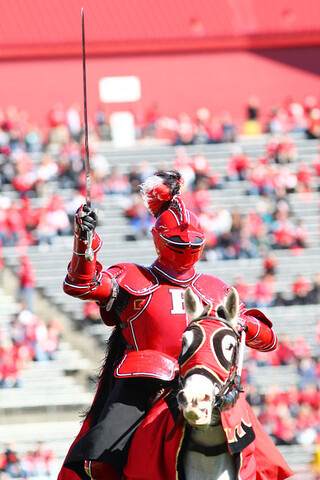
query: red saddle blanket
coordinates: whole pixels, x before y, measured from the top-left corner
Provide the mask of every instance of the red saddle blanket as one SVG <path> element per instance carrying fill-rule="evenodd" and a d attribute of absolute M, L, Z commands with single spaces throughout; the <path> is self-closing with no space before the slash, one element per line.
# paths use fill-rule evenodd
<path fill-rule="evenodd" d="M 182 415 L 175 421 L 168 405 L 166 397 L 155 405 L 135 433 L 131 446 L 128 461 L 123 472 L 123 480 L 181 480 L 185 478 L 183 473 L 182 460 L 186 427 Z M 237 478 L 243 480 L 283 480 L 294 474 L 259 421 L 245 399 L 244 395 L 240 395 L 239 399 L 234 407 L 228 412 L 222 412 L 222 425 L 227 434 L 230 453 L 236 451 L 235 442 L 240 442 L 240 447 L 235 455 L 240 456 L 238 463 L 239 467 Z M 252 427 L 254 434 L 247 442 L 243 441 L 241 425 Z"/>

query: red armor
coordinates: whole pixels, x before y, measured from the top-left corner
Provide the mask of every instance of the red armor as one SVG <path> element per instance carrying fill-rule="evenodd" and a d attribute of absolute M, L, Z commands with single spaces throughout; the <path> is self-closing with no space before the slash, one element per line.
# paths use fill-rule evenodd
<path fill-rule="evenodd" d="M 102 242 L 96 233 L 93 238 L 92 247 L 95 253 L 94 261 L 90 262 L 85 260 L 86 242 L 76 234 L 73 255 L 64 284 L 64 291 L 73 296 L 87 300 L 99 302 L 102 319 L 108 325 L 115 325 L 116 317 L 112 309 L 112 303 L 120 287 L 130 294 L 127 306 L 119 315 L 122 325 L 122 331 L 127 345 L 125 353 L 126 357 L 121 363 L 121 372 L 127 376 L 136 375 L 140 372 L 158 378 L 159 372 L 169 379 L 176 367 L 173 359 L 171 363 L 156 352 L 178 359 L 180 351 L 182 335 L 189 321 L 184 308 L 183 292 L 189 285 L 205 304 L 213 304 L 213 310 L 225 301 L 230 289 L 222 280 L 208 275 L 196 274 L 192 269 L 188 278 L 176 278 L 164 271 L 160 262 L 155 262 L 150 268 L 128 263 L 115 265 L 105 271 L 96 259 L 96 252 L 101 248 Z M 241 303 L 239 322 L 247 327 L 247 346 L 263 351 L 273 350 L 276 346 L 276 337 L 272 329 L 272 323 L 257 309 L 246 311 Z M 130 355 L 131 351 L 142 352 L 146 350 L 153 350 L 155 355 L 149 354 L 148 359 L 143 355 L 136 355 L 133 362 Z M 114 373 L 120 377 L 120 369 Z"/>
<path fill-rule="evenodd" d="M 73 255 L 64 284 L 65 293 L 81 299 L 94 301 L 99 304 L 102 319 L 106 325 L 113 326 L 120 322 L 121 332 L 126 344 L 124 354 L 115 367 L 115 376 L 119 378 L 148 377 L 168 381 L 173 379 L 177 371 L 177 359 L 180 353 L 182 335 L 189 322 L 184 306 L 184 291 L 189 286 L 205 305 L 212 305 L 211 312 L 215 312 L 219 305 L 224 304 L 230 289 L 222 280 L 209 275 L 197 274 L 193 266 L 200 258 L 204 243 L 204 237 L 196 217 L 186 209 L 179 196 L 181 176 L 178 172 L 159 172 L 144 183 L 142 191 L 146 205 L 157 220 L 153 229 L 154 242 L 159 257 L 149 268 L 129 263 L 114 265 L 106 271 L 96 259 L 97 253 L 103 243 L 95 232 L 92 241 L 94 256 L 92 262 L 85 259 L 87 243 L 83 234 L 85 230 L 93 232 L 97 215 L 89 209 L 82 209 L 87 215 L 79 217 L 75 224 L 75 234 Z M 258 310 L 245 311 L 243 303 L 240 307 L 239 323 L 247 327 L 247 345 L 265 351 L 276 348 L 276 337 L 272 329 L 272 323 Z M 93 414 L 91 410 L 74 444 L 77 451 L 77 442 L 81 442 L 96 431 L 90 427 Z M 77 464 L 83 460 L 83 453 L 75 452 L 72 445 L 67 458 L 69 465 L 69 457 Z M 100 380 L 94 403 L 99 395 L 100 386 L 104 383 L 104 373 Z M 101 445 L 100 439 L 87 445 L 93 447 Z M 124 387 L 127 381 L 116 380 L 116 385 Z M 59 479 L 63 480 L 66 470 L 63 466 Z M 92 456 L 94 461 L 101 456 L 94 452 Z M 91 466 L 99 468 L 98 462 L 93 461 Z M 104 415 L 112 415 L 113 409 L 107 411 Z M 114 438 L 116 442 L 120 441 L 121 437 Z M 133 425 L 138 425 L 138 417 Z"/>

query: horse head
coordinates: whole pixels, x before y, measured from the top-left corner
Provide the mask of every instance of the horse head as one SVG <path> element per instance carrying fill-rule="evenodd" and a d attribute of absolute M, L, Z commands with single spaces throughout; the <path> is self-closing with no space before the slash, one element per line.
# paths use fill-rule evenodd
<path fill-rule="evenodd" d="M 238 361 L 240 336 L 236 329 L 239 301 L 237 292 L 233 287 L 227 298 L 225 305 L 220 305 L 215 309 L 216 315 L 210 317 L 210 307 L 203 307 L 198 297 L 188 288 L 185 293 L 185 307 L 192 320 L 182 336 L 182 348 L 179 359 L 181 388 L 177 397 L 179 405 L 187 422 L 193 426 L 207 426 L 213 423 L 212 415 L 215 410 L 218 417 L 220 413 L 217 407 L 220 399 L 234 388 L 237 371 L 236 365 Z"/>

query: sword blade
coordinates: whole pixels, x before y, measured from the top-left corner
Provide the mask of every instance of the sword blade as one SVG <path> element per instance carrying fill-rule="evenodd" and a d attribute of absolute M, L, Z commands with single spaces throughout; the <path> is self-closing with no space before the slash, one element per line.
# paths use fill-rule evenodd
<path fill-rule="evenodd" d="M 87 105 L 86 82 L 86 67 L 85 44 L 85 36 L 84 15 L 84 11 L 82 7 L 81 11 L 82 27 L 82 54 L 83 76 L 83 85 L 84 107 L 84 124 L 85 146 L 85 164 L 86 186 L 86 203 L 91 209 L 90 184 L 90 162 L 89 158 L 88 137 Z M 87 234 L 87 248 L 85 252 L 85 260 L 91 262 L 94 258 L 94 254 L 91 246 L 93 236 L 90 230 Z"/>
<path fill-rule="evenodd" d="M 85 33 L 84 14 L 84 10 L 82 7 L 81 11 L 82 27 L 82 54 L 83 76 L 83 86 L 84 108 L 84 125 L 85 147 L 85 164 L 86 186 L 86 204 L 91 208 L 90 185 L 90 162 L 89 158 L 88 135 L 88 129 L 87 110 L 87 106 L 86 69 L 85 43 Z"/>

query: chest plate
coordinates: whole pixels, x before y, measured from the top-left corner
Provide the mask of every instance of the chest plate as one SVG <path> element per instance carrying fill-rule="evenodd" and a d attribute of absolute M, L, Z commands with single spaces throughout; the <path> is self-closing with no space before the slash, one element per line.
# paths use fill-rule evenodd
<path fill-rule="evenodd" d="M 128 345 L 130 345 L 136 350 L 153 349 L 178 358 L 180 352 L 182 335 L 189 322 L 184 306 L 184 289 L 180 287 L 176 287 L 172 285 L 162 285 L 162 287 L 146 296 L 132 296 L 128 306 L 121 315 L 121 319 L 127 326 L 123 329 L 123 333 Z"/>

